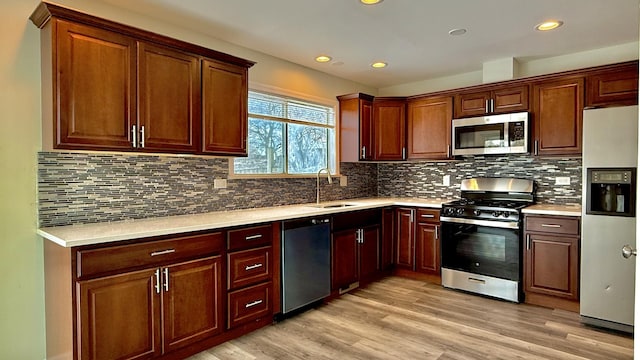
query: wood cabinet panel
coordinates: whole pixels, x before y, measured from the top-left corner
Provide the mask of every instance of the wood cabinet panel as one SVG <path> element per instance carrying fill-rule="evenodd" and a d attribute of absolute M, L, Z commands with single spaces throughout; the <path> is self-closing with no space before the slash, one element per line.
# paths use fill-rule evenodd
<path fill-rule="evenodd" d="M 131 130 L 136 121 L 136 41 L 132 38 L 116 33 L 91 27 L 60 20 L 56 22 L 54 58 L 54 126 L 54 147 L 66 149 L 113 149 L 128 150 L 132 148 Z"/>
<path fill-rule="evenodd" d="M 160 314 L 161 309 L 160 294 L 155 291 L 155 269 L 151 269 L 103 278 L 78 282 L 76 287 L 79 342 L 79 359 L 135 359 L 153 357 L 161 354 L 161 337 Z"/>
<path fill-rule="evenodd" d="M 577 238 L 573 237 L 553 236 L 529 233 L 527 237 L 528 245 L 526 251 L 525 291 L 539 293 L 576 300 L 579 296 L 578 289 L 579 247 Z"/>
<path fill-rule="evenodd" d="M 458 94 L 455 98 L 455 113 L 457 118 L 483 115 L 489 113 L 488 102 L 491 98 L 491 91 L 480 91 L 478 92 Z"/>
<path fill-rule="evenodd" d="M 249 227 L 245 227 L 238 229 L 230 230 L 227 232 L 228 242 L 228 250 L 238 250 L 252 248 L 269 245 L 272 243 L 272 224 L 264 225 Z"/>
<path fill-rule="evenodd" d="M 489 114 L 494 114 L 527 111 L 529 110 L 529 85 L 509 85 L 501 87 L 496 87 L 496 85 L 489 85 L 490 89 L 482 91 L 476 91 L 458 94 L 455 97 L 455 117 L 458 118 L 474 116 L 481 116 Z"/>
<path fill-rule="evenodd" d="M 222 154 L 240 156 L 247 156 L 248 121 L 247 112 L 248 95 L 247 68 L 212 60 L 202 60 L 202 104 L 203 108 L 202 125 L 203 146 L 202 151 L 206 153 Z"/>
<path fill-rule="evenodd" d="M 387 270 L 391 268 L 393 264 L 394 260 L 394 230 L 395 210 L 392 208 L 384 208 L 382 215 L 381 246 L 381 266 L 382 270 Z"/>
<path fill-rule="evenodd" d="M 533 108 L 534 124 L 534 154 L 541 155 L 581 154 L 582 138 L 582 115 L 584 100 L 584 78 L 569 78 L 560 80 L 555 80 L 538 83 L 534 85 L 534 104 Z"/>
<path fill-rule="evenodd" d="M 254 321 L 262 317 L 271 315 L 272 309 L 271 296 L 272 288 L 272 283 L 268 282 L 228 293 L 228 328 L 231 328 Z"/>
<path fill-rule="evenodd" d="M 579 235 L 580 229 L 580 219 L 576 218 L 552 216 L 529 216 L 525 224 L 525 231 L 532 232 L 530 231 L 536 232 L 557 234 L 566 235 Z"/>
<path fill-rule="evenodd" d="M 359 280 L 359 259 L 357 237 L 357 229 L 343 230 L 345 231 L 334 232 L 332 238 L 332 290 L 336 291 L 346 287 Z"/>
<path fill-rule="evenodd" d="M 629 105 L 638 105 L 638 63 L 633 63 L 589 75 L 586 80 L 586 107 L 593 107 L 618 106 Z"/>
<path fill-rule="evenodd" d="M 138 54 L 139 120 L 141 148 L 151 151 L 194 152 L 198 150 L 200 111 L 200 63 L 198 57 L 194 55 L 147 43 L 140 42 L 138 46 Z"/>
<path fill-rule="evenodd" d="M 373 105 L 373 115 L 375 142 L 375 153 L 374 160 L 404 160 L 406 149 L 406 127 L 405 100 L 374 100 Z"/>
<path fill-rule="evenodd" d="M 376 276 L 380 270 L 380 226 L 376 225 L 377 226 L 370 226 L 362 229 L 362 242 L 359 247 L 359 278 L 366 281 Z"/>
<path fill-rule="evenodd" d="M 521 85 L 523 86 L 509 87 L 493 90 L 492 95 L 493 100 L 492 109 L 493 113 L 504 113 L 524 111 L 529 110 L 529 85 Z"/>
<path fill-rule="evenodd" d="M 273 275 L 271 271 L 271 246 L 234 252 L 228 254 L 228 288 L 232 289 L 261 282 L 270 280 Z"/>
<path fill-rule="evenodd" d="M 415 271 L 425 273 L 436 275 L 440 275 L 440 250 L 439 225 L 421 222 L 419 219 L 416 228 L 416 248 Z"/>
<path fill-rule="evenodd" d="M 163 281 L 163 352 L 165 353 L 210 337 L 223 331 L 222 259 L 221 255 L 204 259 L 172 265 L 162 269 L 166 276 Z"/>
<path fill-rule="evenodd" d="M 414 264 L 415 229 L 414 226 L 414 210 L 407 208 L 398 208 L 396 211 L 396 218 L 395 223 L 396 227 L 395 232 L 395 267 L 413 270 Z"/>
<path fill-rule="evenodd" d="M 408 120 L 407 124 L 408 132 L 408 148 L 407 159 L 446 159 L 450 157 L 451 134 L 451 123 L 453 115 L 453 101 L 451 97 L 437 97 L 432 98 L 410 101 L 407 106 L 408 110 Z"/>
<path fill-rule="evenodd" d="M 222 251 L 224 247 L 224 236 L 221 232 L 198 235 L 191 235 L 175 238 L 114 246 L 105 246 L 97 248 L 80 248 L 77 252 L 77 278 L 85 278 L 135 268 L 155 266 L 172 262 L 200 257 L 216 253 Z"/>

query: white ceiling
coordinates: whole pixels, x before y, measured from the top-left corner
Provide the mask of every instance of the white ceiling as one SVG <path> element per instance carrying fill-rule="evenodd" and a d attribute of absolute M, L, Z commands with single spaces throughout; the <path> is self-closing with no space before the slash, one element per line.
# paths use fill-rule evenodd
<path fill-rule="evenodd" d="M 639 0 L 386 0 L 375 6 L 361 5 L 358 0 L 100 0 L 110 4 L 149 16 L 336 76 L 379 88 L 442 76 L 481 70 L 483 62 L 512 57 L 523 61 L 578 52 L 638 41 Z M 545 33 L 534 30 L 534 25 L 551 18 L 564 20 L 564 27 Z M 331 63 L 317 64 L 314 59 L 320 53 L 334 57 Z M 381 70 L 372 69 L 369 64 L 378 60 L 389 62 L 389 66 Z M 448 31 L 455 28 L 467 28 L 464 36 L 449 36 Z"/>

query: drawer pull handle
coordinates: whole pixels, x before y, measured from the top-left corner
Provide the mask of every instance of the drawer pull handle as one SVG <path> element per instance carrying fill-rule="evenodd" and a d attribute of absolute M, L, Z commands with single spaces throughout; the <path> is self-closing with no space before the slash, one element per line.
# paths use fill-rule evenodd
<path fill-rule="evenodd" d="M 245 271 L 247 271 L 262 267 L 264 265 L 261 263 L 257 263 L 253 265 L 249 265 L 245 267 Z"/>
<path fill-rule="evenodd" d="M 542 224 L 539 226 L 543 227 L 550 228 L 561 228 L 561 225 L 553 224 Z"/>
<path fill-rule="evenodd" d="M 252 240 L 261 238 L 264 235 L 260 234 L 255 235 L 247 236 L 246 235 L 245 240 Z"/>
<path fill-rule="evenodd" d="M 258 300 L 245 304 L 245 308 L 249 308 L 260 304 L 263 303 L 263 300 Z"/>
<path fill-rule="evenodd" d="M 483 284 L 487 283 L 486 282 L 485 280 L 469 277 L 468 280 L 472 282 Z"/>
<path fill-rule="evenodd" d="M 421 217 L 424 218 L 435 218 L 435 215 L 429 214 L 422 214 Z"/>
<path fill-rule="evenodd" d="M 152 252 L 150 255 L 152 256 L 156 256 L 168 254 L 173 253 L 177 250 L 173 249 L 167 249 L 165 250 Z"/>

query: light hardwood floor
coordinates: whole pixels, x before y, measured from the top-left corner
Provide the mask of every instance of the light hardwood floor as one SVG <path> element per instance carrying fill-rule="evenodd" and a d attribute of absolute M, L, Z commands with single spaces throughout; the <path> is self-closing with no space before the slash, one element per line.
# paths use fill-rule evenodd
<path fill-rule="evenodd" d="M 246 359 L 434 359 L 601 359 L 633 359 L 633 340 L 631 336 L 617 334 L 582 325 L 576 313 L 521 304 L 515 304 L 449 290 L 439 286 L 405 278 L 390 277 L 345 295 L 326 304 L 271 326 L 266 327 L 193 356 L 189 360 Z"/>

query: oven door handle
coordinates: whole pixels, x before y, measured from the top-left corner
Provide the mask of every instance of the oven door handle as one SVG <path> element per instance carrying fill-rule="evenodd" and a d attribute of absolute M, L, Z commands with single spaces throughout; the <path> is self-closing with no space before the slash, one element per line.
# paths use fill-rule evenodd
<path fill-rule="evenodd" d="M 498 228 L 513 229 L 519 229 L 519 222 L 507 222 L 484 220 L 470 219 L 462 218 L 440 217 L 440 218 L 441 223 L 445 223 L 447 222 L 451 223 L 455 223 L 475 225 Z"/>

